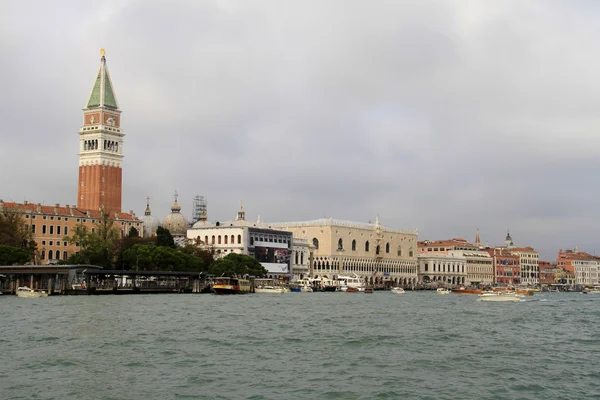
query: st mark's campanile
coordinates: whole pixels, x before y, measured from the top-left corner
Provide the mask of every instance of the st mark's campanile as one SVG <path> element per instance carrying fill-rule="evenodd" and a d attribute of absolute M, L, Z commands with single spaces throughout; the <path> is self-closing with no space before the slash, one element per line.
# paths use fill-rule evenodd
<path fill-rule="evenodd" d="M 124 134 L 120 124 L 120 111 L 107 66 L 104 50 L 101 50 L 100 68 L 90 95 L 83 112 L 83 125 L 79 131 L 80 144 L 79 159 L 78 198 L 77 207 L 81 209 L 100 210 L 113 215 L 121 211 L 122 199 L 122 174 L 123 140 Z"/>

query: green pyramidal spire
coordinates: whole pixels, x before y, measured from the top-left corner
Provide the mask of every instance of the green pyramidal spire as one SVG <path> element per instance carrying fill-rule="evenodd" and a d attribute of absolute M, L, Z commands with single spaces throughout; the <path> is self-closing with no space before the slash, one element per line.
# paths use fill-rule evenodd
<path fill-rule="evenodd" d="M 106 60 L 104 54 L 104 48 L 101 51 L 101 62 L 99 71 L 85 108 L 104 107 L 117 110 L 118 108 L 118 104 L 115 96 L 107 66 L 106 65 Z"/>

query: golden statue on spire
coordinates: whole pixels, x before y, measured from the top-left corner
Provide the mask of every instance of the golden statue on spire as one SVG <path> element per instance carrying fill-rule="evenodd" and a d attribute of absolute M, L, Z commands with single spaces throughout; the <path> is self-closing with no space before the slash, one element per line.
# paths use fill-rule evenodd
<path fill-rule="evenodd" d="M 101 48 L 100 51 L 101 56 L 104 57 L 105 55 L 105 49 L 103 48 Z"/>

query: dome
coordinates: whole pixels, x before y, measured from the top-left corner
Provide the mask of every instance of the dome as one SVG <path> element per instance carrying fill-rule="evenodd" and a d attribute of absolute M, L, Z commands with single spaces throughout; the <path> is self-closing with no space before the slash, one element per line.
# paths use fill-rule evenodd
<path fill-rule="evenodd" d="M 177 194 L 175 194 L 175 201 L 171 208 L 171 213 L 164 218 L 162 225 L 163 228 L 168 229 L 172 236 L 183 236 L 187 235 L 188 222 L 185 216 L 180 212 L 181 208 L 177 202 Z"/>
<path fill-rule="evenodd" d="M 149 201 L 151 199 L 147 196 L 147 206 L 144 215 L 141 219 L 143 224 L 143 236 L 147 238 L 152 236 L 156 233 L 157 229 L 160 225 L 160 221 L 156 216 L 151 215 L 151 211 L 149 205 Z"/>
<path fill-rule="evenodd" d="M 210 226 L 214 225 L 212 224 L 206 220 L 199 220 L 193 224 L 192 228 L 201 228 L 206 226 Z"/>

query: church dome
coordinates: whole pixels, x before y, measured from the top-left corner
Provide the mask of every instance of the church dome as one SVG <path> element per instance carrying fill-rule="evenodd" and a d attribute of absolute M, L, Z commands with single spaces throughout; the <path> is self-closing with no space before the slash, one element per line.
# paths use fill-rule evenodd
<path fill-rule="evenodd" d="M 143 236 L 147 238 L 152 236 L 156 233 L 157 229 L 160 225 L 160 221 L 156 216 L 151 215 L 151 211 L 149 205 L 149 197 L 147 197 L 147 206 L 144 215 L 141 219 L 143 223 Z"/>
<path fill-rule="evenodd" d="M 188 222 L 185 216 L 180 212 L 181 208 L 177 202 L 177 193 L 175 196 L 175 201 L 171 208 L 171 213 L 164 218 L 162 225 L 163 228 L 168 229 L 172 236 L 186 236 L 188 227 Z"/>

